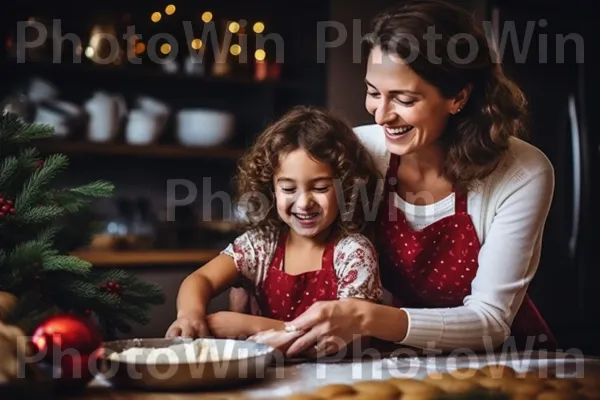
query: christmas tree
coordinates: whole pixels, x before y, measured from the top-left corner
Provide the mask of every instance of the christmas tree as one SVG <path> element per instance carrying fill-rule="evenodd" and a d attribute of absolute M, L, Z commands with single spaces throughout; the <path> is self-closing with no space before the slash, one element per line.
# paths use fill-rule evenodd
<path fill-rule="evenodd" d="M 86 261 L 68 254 L 91 238 L 92 230 L 89 215 L 94 199 L 113 195 L 113 185 L 103 181 L 96 181 L 79 187 L 57 188 L 53 184 L 57 175 L 68 166 L 68 158 L 62 154 L 53 154 L 43 158 L 35 145 L 37 140 L 50 137 L 55 133 L 51 126 L 27 123 L 16 115 L 5 112 L 0 118 L 0 320 L 18 326 L 28 334 L 45 318 L 58 313 L 75 313 L 95 319 L 105 339 L 115 338 L 117 331 L 130 332 L 131 323 L 144 324 L 148 322 L 149 307 L 164 302 L 164 296 L 160 287 L 137 279 L 122 270 L 99 271 Z"/>

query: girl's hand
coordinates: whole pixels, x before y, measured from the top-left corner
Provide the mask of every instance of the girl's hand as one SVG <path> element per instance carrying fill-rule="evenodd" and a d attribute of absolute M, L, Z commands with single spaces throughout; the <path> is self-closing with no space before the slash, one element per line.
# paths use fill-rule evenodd
<path fill-rule="evenodd" d="M 207 316 L 207 321 L 208 327 L 215 337 L 219 338 L 240 339 L 245 339 L 251 335 L 252 325 L 251 316 L 241 313 L 225 311 L 221 311 Z"/>
<path fill-rule="evenodd" d="M 206 337 L 210 336 L 210 331 L 206 323 L 206 319 L 204 313 L 191 312 L 190 313 L 182 314 L 174 321 L 168 329 L 165 336 L 167 338 L 172 338 L 180 336 L 183 337 Z"/>
<path fill-rule="evenodd" d="M 344 299 L 334 301 L 318 302 L 309 307 L 304 313 L 288 324 L 288 329 L 294 329 L 304 333 L 293 342 L 287 351 L 286 356 L 291 357 L 297 356 L 303 352 L 314 353 L 318 356 L 332 355 L 342 350 L 350 343 L 364 334 L 365 307 L 372 303 L 356 299 Z"/>

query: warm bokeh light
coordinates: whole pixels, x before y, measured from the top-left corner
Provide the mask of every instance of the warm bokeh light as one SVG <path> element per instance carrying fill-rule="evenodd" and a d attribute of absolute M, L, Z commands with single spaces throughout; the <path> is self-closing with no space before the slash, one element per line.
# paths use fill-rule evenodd
<path fill-rule="evenodd" d="M 240 45 L 236 44 L 235 44 L 231 46 L 230 49 L 231 54 L 236 56 L 240 54 L 242 49 Z"/>
<path fill-rule="evenodd" d="M 255 52 L 255 59 L 259 61 L 264 61 L 266 57 L 266 52 L 262 49 L 257 49 Z"/>
<path fill-rule="evenodd" d="M 229 31 L 232 33 L 236 33 L 240 30 L 240 26 L 239 23 L 235 22 L 231 22 L 229 25 Z"/>
<path fill-rule="evenodd" d="M 159 22 L 161 20 L 162 16 L 160 12 L 154 12 L 153 14 L 152 12 L 151 18 L 152 22 Z"/>
<path fill-rule="evenodd" d="M 171 47 L 170 44 L 166 43 L 165 43 L 161 45 L 160 49 L 161 53 L 166 54 L 167 54 L 171 51 Z"/>
<path fill-rule="evenodd" d="M 89 58 L 95 57 L 94 56 L 95 52 L 93 47 L 89 46 L 88 46 L 85 51 L 85 55 Z"/>
<path fill-rule="evenodd" d="M 146 48 L 145 44 L 142 42 L 137 42 L 135 45 L 135 54 L 140 54 L 144 52 Z"/>
<path fill-rule="evenodd" d="M 176 9 L 175 5 L 171 4 L 170 4 L 165 8 L 165 12 L 167 15 L 171 15 L 175 13 Z"/>
<path fill-rule="evenodd" d="M 207 23 L 211 21 L 213 17 L 213 14 L 209 11 L 207 11 L 202 14 L 201 18 L 203 22 Z"/>
<path fill-rule="evenodd" d="M 264 31 L 265 27 L 264 23 L 259 21 L 260 22 L 256 22 L 253 26 L 253 31 L 256 33 L 261 33 Z"/>
<path fill-rule="evenodd" d="M 201 40 L 196 38 L 192 40 L 191 45 L 193 49 L 197 50 L 201 48 L 203 44 Z"/>

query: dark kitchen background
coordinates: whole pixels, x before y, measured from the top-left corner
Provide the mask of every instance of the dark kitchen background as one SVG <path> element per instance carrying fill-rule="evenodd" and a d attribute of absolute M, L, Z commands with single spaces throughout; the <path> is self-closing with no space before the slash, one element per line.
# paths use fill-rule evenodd
<path fill-rule="evenodd" d="M 96 203 L 94 218 L 101 228 L 89 247 L 76 252 L 99 268 L 126 268 L 142 278 L 162 284 L 167 296 L 166 305 L 154 308 L 151 324 L 132 331 L 131 336 L 146 337 L 162 336 L 175 315 L 175 297 L 182 278 L 217 254 L 237 234 L 232 225 L 237 216 L 228 200 L 237 160 L 263 126 L 296 104 L 311 104 L 330 108 L 346 117 L 354 125 L 373 123 L 364 109 L 364 68 L 353 44 L 367 31 L 370 19 L 381 9 L 400 0 L 306 0 L 302 2 L 266 0 L 141 1 L 109 0 L 84 2 L 23 0 L 3 6 L 0 23 L 2 37 L 0 87 L 3 105 L 33 121 L 55 125 L 55 138 L 41 144 L 43 152 L 63 152 L 71 157 L 71 167 L 61 176 L 64 184 L 76 184 L 103 178 L 116 184 L 116 197 Z M 597 256 L 596 226 L 600 225 L 599 200 L 599 134 L 594 112 L 599 84 L 595 71 L 599 34 L 590 1 L 476 0 L 454 2 L 472 11 L 479 21 L 488 21 L 500 38 L 514 26 L 517 44 L 508 39 L 503 58 L 506 73 L 522 85 L 530 101 L 532 133 L 529 140 L 544 151 L 554 164 L 557 179 L 554 202 L 546 228 L 539 272 L 531 287 L 531 294 L 559 338 L 564 349 L 580 349 L 587 354 L 598 354 L 600 289 Z M 338 35 L 331 28 L 320 36 L 318 26 L 321 21 L 332 21 L 347 37 L 343 44 L 324 50 L 324 40 L 334 41 Z M 175 187 L 178 200 L 191 195 L 188 205 L 176 207 L 174 222 L 170 220 L 167 205 L 169 183 Z M 228 306 L 225 293 L 212 303 L 212 310 Z M 135 26 L 135 36 L 124 39 L 128 26 Z M 112 49 L 105 37 L 119 38 Z M 24 40 L 37 43 L 27 48 L 18 44 Z M 519 56 L 520 47 L 529 42 L 529 49 Z M 216 35 L 202 36 L 212 26 Z M 165 40 L 165 33 L 171 34 L 175 41 Z M 194 56 L 202 56 L 202 62 L 194 62 Z"/>

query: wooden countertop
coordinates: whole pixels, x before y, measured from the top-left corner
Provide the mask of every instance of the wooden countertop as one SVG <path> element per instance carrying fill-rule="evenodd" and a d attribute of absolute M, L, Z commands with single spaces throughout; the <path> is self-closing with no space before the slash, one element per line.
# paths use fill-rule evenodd
<path fill-rule="evenodd" d="M 114 251 L 92 250 L 81 250 L 72 252 L 71 254 L 91 263 L 97 267 L 129 267 L 155 265 L 194 264 L 202 264 L 208 262 L 219 254 L 220 250 L 212 249 L 199 249 L 197 250 L 142 250 Z"/>
<path fill-rule="evenodd" d="M 461 352 L 453 356 L 418 356 L 409 349 L 396 352 L 387 357 L 376 357 L 368 356 L 361 361 L 325 362 L 318 363 L 310 362 L 269 368 L 266 372 L 265 377 L 257 382 L 236 389 L 228 385 L 220 390 L 180 393 L 130 392 L 113 389 L 106 381 L 94 380 L 83 394 L 71 398 L 87 400 L 186 400 L 190 399 L 205 400 L 282 399 L 292 394 L 312 392 L 318 388 L 331 383 L 343 383 L 352 384 L 359 381 L 388 379 L 395 377 L 406 377 L 416 379 L 422 379 L 427 375 L 435 371 L 451 371 L 460 368 L 480 368 L 489 364 L 507 364 L 519 372 L 530 371 L 549 371 L 547 375 L 539 375 L 545 377 L 555 374 L 559 377 L 568 378 L 587 376 L 600 376 L 600 359 L 584 357 L 574 353 L 537 354 L 512 353 L 484 355 L 478 355 Z"/>

